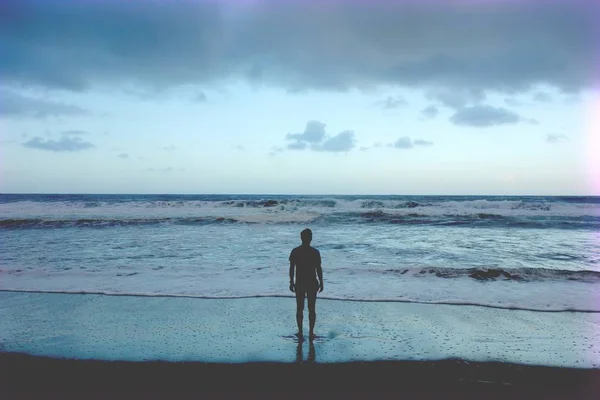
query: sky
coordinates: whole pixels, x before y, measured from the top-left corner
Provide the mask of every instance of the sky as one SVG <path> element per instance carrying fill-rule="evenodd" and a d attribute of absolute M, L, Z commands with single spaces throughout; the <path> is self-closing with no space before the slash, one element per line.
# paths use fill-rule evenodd
<path fill-rule="evenodd" d="M 491 195 L 600 195 L 600 115 L 600 2 L 589 0 L 236 0 L 0 0 L 0 193 L 151 193 Z"/>

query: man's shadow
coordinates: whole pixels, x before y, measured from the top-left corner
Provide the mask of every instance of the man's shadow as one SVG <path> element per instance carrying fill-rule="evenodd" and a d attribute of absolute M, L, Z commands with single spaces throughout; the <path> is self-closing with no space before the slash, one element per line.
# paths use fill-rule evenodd
<path fill-rule="evenodd" d="M 310 363 L 314 363 L 316 358 L 315 353 L 315 347 L 312 339 L 309 342 L 309 349 L 308 356 L 306 362 Z M 300 340 L 298 343 L 297 347 L 296 356 L 296 362 L 298 363 L 302 363 L 304 362 L 303 353 L 303 345 L 304 341 Z"/>

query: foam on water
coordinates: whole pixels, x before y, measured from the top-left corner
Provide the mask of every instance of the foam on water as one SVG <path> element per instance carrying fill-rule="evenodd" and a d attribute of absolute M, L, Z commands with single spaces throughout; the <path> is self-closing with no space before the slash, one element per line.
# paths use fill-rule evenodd
<path fill-rule="evenodd" d="M 298 245 L 300 230 L 307 226 L 314 230 L 314 244 L 322 253 L 326 289 L 323 295 L 333 299 L 400 301 L 445 304 L 476 304 L 495 307 L 550 311 L 571 310 L 600 311 L 600 199 L 595 197 L 508 197 L 362 196 L 140 196 L 76 195 L 0 195 L 0 290 L 42 291 L 207 297 L 289 296 L 287 289 L 289 250 Z"/>

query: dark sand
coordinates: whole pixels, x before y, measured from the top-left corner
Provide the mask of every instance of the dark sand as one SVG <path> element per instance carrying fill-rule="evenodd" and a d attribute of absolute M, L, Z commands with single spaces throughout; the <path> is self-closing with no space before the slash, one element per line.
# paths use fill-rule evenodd
<path fill-rule="evenodd" d="M 336 393 L 343 397 L 364 397 L 370 392 L 378 392 L 377 396 L 397 398 L 399 393 L 409 398 L 452 398 L 595 399 L 600 398 L 600 370 L 547 367 L 502 363 L 473 363 L 460 360 L 355 362 L 341 363 L 252 363 L 226 364 L 191 362 L 132 362 L 58 359 L 13 353 L 0 353 L 0 398 L 45 398 L 62 393 L 71 397 L 84 398 L 95 395 L 130 398 L 145 394 L 156 394 L 164 398 L 194 397 L 199 394 L 221 397 L 243 398 L 250 393 L 262 393 L 274 398 L 290 398 L 281 392 L 296 394 L 298 398 L 314 398 L 313 392 L 320 398 L 332 398 Z"/>

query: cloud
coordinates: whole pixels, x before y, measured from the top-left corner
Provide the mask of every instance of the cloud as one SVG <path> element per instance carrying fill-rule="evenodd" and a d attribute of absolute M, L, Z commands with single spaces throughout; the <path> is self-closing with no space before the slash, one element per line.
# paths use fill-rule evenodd
<path fill-rule="evenodd" d="M 129 154 L 125 153 L 121 153 L 116 156 L 122 159 L 127 159 L 129 158 Z"/>
<path fill-rule="evenodd" d="M 291 150 L 303 150 L 307 148 L 308 146 L 308 144 L 306 142 L 302 141 L 297 141 L 287 145 L 287 148 Z"/>
<path fill-rule="evenodd" d="M 172 145 L 168 145 L 170 146 L 165 146 L 157 148 L 160 150 L 169 151 L 173 151 L 177 150 L 177 147 L 176 147 Z"/>
<path fill-rule="evenodd" d="M 40 118 L 64 116 L 74 116 L 87 114 L 87 111 L 79 107 L 58 102 L 41 99 L 25 96 L 8 89 L 0 89 L 0 97 L 1 101 L 0 112 L 0 118 L 16 118 L 27 117 Z M 0 63 L 0 71 L 2 68 L 2 63 Z"/>
<path fill-rule="evenodd" d="M 533 120 L 525 119 L 512 111 L 502 108 L 498 108 L 490 106 L 473 106 L 458 110 L 449 120 L 456 125 L 463 126 L 482 127 L 486 127 L 499 125 L 514 124 L 521 122 L 534 122 Z"/>
<path fill-rule="evenodd" d="M 62 135 L 71 136 L 75 136 L 88 135 L 89 133 L 89 132 L 81 130 L 68 130 L 60 132 Z"/>
<path fill-rule="evenodd" d="M 414 141 L 409 137 L 405 136 L 399 138 L 393 143 L 388 144 L 388 147 L 391 147 L 399 149 L 412 149 L 421 146 L 425 147 L 432 146 L 434 142 L 431 142 L 420 139 Z"/>
<path fill-rule="evenodd" d="M 63 137 L 59 140 L 47 140 L 39 137 L 35 137 L 23 143 L 23 146 L 30 148 L 50 151 L 59 152 L 74 152 L 89 149 L 95 147 L 92 143 L 87 142 L 77 137 Z"/>
<path fill-rule="evenodd" d="M 277 154 L 281 153 L 285 150 L 284 148 L 275 146 L 271 150 L 268 154 L 268 155 L 273 156 L 277 155 Z"/>
<path fill-rule="evenodd" d="M 428 141 L 420 139 L 418 139 L 413 142 L 413 144 L 416 146 L 423 146 L 428 147 L 433 145 L 433 142 Z"/>
<path fill-rule="evenodd" d="M 234 149 L 239 150 L 237 151 L 241 151 L 245 150 L 244 146 L 240 145 L 236 145 L 235 147 L 234 145 Z"/>
<path fill-rule="evenodd" d="M 205 93 L 201 91 L 199 91 L 192 99 L 194 102 L 203 103 L 207 102 L 207 97 Z"/>
<path fill-rule="evenodd" d="M 549 143 L 557 143 L 559 142 L 568 140 L 568 139 L 565 135 L 549 134 L 548 136 L 547 134 L 546 141 Z"/>
<path fill-rule="evenodd" d="M 535 93 L 533 97 L 533 101 L 541 103 L 548 103 L 552 101 L 552 97 L 548 94 L 544 92 L 537 92 L 539 93 Z"/>
<path fill-rule="evenodd" d="M 384 109 L 394 109 L 406 106 L 408 105 L 408 103 L 403 97 L 399 96 L 397 97 L 388 97 L 384 100 L 376 101 L 375 105 Z"/>
<path fill-rule="evenodd" d="M 312 146 L 313 150 L 321 151 L 336 152 L 346 152 L 352 150 L 355 146 L 354 132 L 350 131 L 345 131 L 327 139 L 321 144 L 316 144 Z"/>
<path fill-rule="evenodd" d="M 432 119 L 434 118 L 438 115 L 439 111 L 440 110 L 436 107 L 432 105 L 430 105 L 422 110 L 421 113 L 424 117 L 428 119 Z"/>
<path fill-rule="evenodd" d="M 392 147 L 402 149 L 409 149 L 414 147 L 413 143 L 409 137 L 401 137 L 392 144 L 389 146 Z"/>
<path fill-rule="evenodd" d="M 290 140 L 294 140 L 312 143 L 318 143 L 322 141 L 325 137 L 325 127 L 326 125 L 318 121 L 309 121 L 303 133 L 291 134 L 286 134 L 286 139 Z"/>
<path fill-rule="evenodd" d="M 464 108 L 467 104 L 478 104 L 485 100 L 485 95 L 481 89 L 476 89 L 454 88 L 451 89 L 441 87 L 428 91 L 426 94 L 426 98 L 432 101 L 436 101 L 449 108 L 456 109 Z"/>
<path fill-rule="evenodd" d="M 596 61 L 598 57 L 597 36 L 600 2 L 587 0 L 468 1 L 464 0 L 391 1 L 329 0 L 325 6 L 319 2 L 300 0 L 255 0 L 248 2 L 117 0 L 93 1 L 69 0 L 14 0 L 3 2 L 2 37 L 0 75 L 5 83 L 80 91 L 101 85 L 116 85 L 126 82 L 152 87 L 174 87 L 185 84 L 219 83 L 239 79 L 295 90 L 302 89 L 340 90 L 390 85 L 424 89 L 463 90 L 478 93 L 497 91 L 511 93 L 527 91 L 539 84 L 547 84 L 563 90 L 574 91 L 591 87 L 597 77 Z M 446 102 L 455 106 L 461 101 Z"/>
<path fill-rule="evenodd" d="M 286 140 L 293 140 L 287 145 L 287 149 L 294 150 L 301 150 L 310 149 L 315 151 L 338 152 L 347 152 L 355 147 L 354 131 L 344 131 L 334 136 L 328 136 L 325 131 L 325 124 L 314 120 L 308 122 L 303 133 L 291 134 L 286 134 Z"/>

